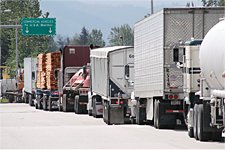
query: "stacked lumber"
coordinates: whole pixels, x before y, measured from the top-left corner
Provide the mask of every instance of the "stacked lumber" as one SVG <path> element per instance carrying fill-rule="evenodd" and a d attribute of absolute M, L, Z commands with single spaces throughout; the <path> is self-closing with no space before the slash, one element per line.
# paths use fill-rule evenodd
<path fill-rule="evenodd" d="M 24 70 L 23 69 L 19 69 L 18 71 L 17 78 L 17 88 L 19 91 L 23 91 L 22 90 L 24 87 Z"/>
<path fill-rule="evenodd" d="M 44 89 L 46 89 L 46 54 L 39 54 L 37 58 L 38 58 L 38 65 L 37 80 L 37 88 Z"/>
<path fill-rule="evenodd" d="M 47 54 L 46 55 L 46 83 L 47 89 L 54 90 L 58 89 L 58 81 L 55 77 L 54 75 L 55 71 L 56 70 L 60 68 L 60 52 L 52 52 Z"/>

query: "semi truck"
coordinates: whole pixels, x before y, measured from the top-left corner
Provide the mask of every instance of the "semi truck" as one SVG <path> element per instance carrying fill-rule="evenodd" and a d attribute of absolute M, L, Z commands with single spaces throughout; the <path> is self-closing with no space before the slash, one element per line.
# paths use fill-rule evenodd
<path fill-rule="evenodd" d="M 24 83 L 24 99 L 25 103 L 29 103 L 30 106 L 34 106 L 35 95 L 36 85 L 36 80 L 37 64 L 37 58 L 33 58 L 32 57 L 28 58 L 24 58 L 24 80 L 25 78 Z"/>
<path fill-rule="evenodd" d="M 115 46 L 113 47 L 108 47 L 91 50 L 90 58 L 91 60 L 91 90 L 92 108 L 92 113 L 95 117 L 97 111 L 100 113 L 103 111 L 103 119 L 105 123 L 109 125 L 114 124 L 123 124 L 130 120 L 130 108 L 131 92 L 133 91 L 134 73 L 134 55 L 133 51 L 134 51 L 133 47 L 129 46 Z M 103 107 L 103 110 L 99 108 Z"/>
<path fill-rule="evenodd" d="M 16 75 L 16 79 L 5 78 L 1 80 L 0 85 L 0 97 L 1 97 L 5 98 L 9 100 L 9 102 L 19 102 L 19 103 L 24 101 L 23 96 L 24 80 L 24 74 L 23 72 L 24 70 L 20 68 L 20 70 L 19 68 Z"/>
<path fill-rule="evenodd" d="M 78 46 L 65 46 L 62 52 L 61 59 L 61 68 L 56 73 L 56 75 L 58 79 L 58 89 L 60 97 L 58 105 L 59 110 L 61 110 L 65 112 L 74 112 L 74 106 L 75 96 L 72 91 L 74 90 L 69 89 L 66 87 L 68 82 L 70 83 L 70 80 L 72 83 L 74 74 L 78 72 L 82 66 L 84 66 L 88 64 L 86 63 L 90 63 L 90 47 L 88 46 L 82 46 L 76 45 Z"/>
<path fill-rule="evenodd" d="M 68 82 L 64 85 L 63 90 L 64 91 L 63 98 L 64 99 L 68 101 L 70 101 L 74 100 L 74 112 L 77 114 L 85 114 L 88 112 L 87 109 L 88 97 L 88 93 L 90 90 L 90 76 L 89 72 L 90 72 L 89 66 L 83 66 L 78 70 Z"/>
<path fill-rule="evenodd" d="M 39 108 L 43 107 L 43 110 L 47 110 L 51 111 L 55 109 L 57 109 L 57 101 L 59 100 L 58 85 L 57 79 L 54 75 L 55 70 L 59 69 L 60 67 L 60 57 L 61 53 L 58 51 L 55 52 L 51 52 L 42 55 L 42 59 L 39 54 L 38 57 L 38 74 L 39 76 L 37 81 L 36 100 L 37 107 L 35 108 Z M 41 59 L 43 61 L 40 61 L 40 57 Z"/>
<path fill-rule="evenodd" d="M 222 138 L 222 132 L 225 126 L 225 52 L 224 50 L 225 46 L 224 42 L 225 34 L 225 19 L 216 25 L 207 33 L 200 46 L 194 46 L 191 44 L 193 46 L 185 46 L 184 51 L 185 49 L 184 62 L 183 64 L 186 71 L 184 74 L 185 80 L 184 78 L 185 86 L 184 91 L 186 95 L 184 103 L 184 114 L 188 128 L 188 135 L 198 140 L 203 141 L 211 140 L 220 141 Z"/>
<path fill-rule="evenodd" d="M 43 72 L 43 77 L 38 78 L 40 81 L 40 83 L 36 85 L 39 87 L 36 91 L 37 99 L 37 108 L 47 110 L 56 110 L 56 109 L 65 111 L 69 111 L 68 108 L 70 105 L 68 107 L 68 102 L 65 98 L 63 101 L 63 87 L 80 68 L 81 67 L 89 62 L 89 56 L 90 50 L 89 46 L 75 46 L 70 45 L 66 46 L 62 49 L 60 49 L 61 54 L 60 55 L 56 62 L 58 62 L 58 67 L 51 67 L 50 63 L 52 66 L 54 62 L 50 62 L 50 60 L 48 61 L 47 58 L 41 58 L 43 57 L 42 53 L 39 60 L 44 62 L 40 63 L 39 64 L 38 68 L 41 76 L 41 72 Z M 54 79 L 54 88 L 50 86 L 48 88 L 47 86 L 47 82 L 52 82 Z M 50 72 L 49 77 L 49 81 L 47 81 L 46 74 L 47 70 L 48 70 L 51 69 Z M 46 66 L 47 60 L 48 62 L 50 66 L 46 68 Z M 71 105 L 73 111 L 74 104 Z M 49 53 L 50 54 L 53 52 Z M 49 54 L 44 54 L 47 55 Z"/>
<path fill-rule="evenodd" d="M 151 15 L 136 23 L 134 27 L 134 56 L 135 54 L 134 62 L 135 66 L 134 70 L 135 74 L 134 81 L 135 79 L 134 88 L 134 96 L 136 100 L 135 111 L 135 116 L 137 124 L 152 123 L 157 128 L 173 128 L 179 124 L 185 124 L 184 117 L 183 100 L 184 100 L 182 67 L 178 67 L 183 57 L 183 50 L 179 48 L 180 43 L 188 40 L 192 37 L 196 39 L 203 39 L 206 34 L 215 24 L 219 22 L 219 18 L 223 17 L 224 13 L 224 7 L 210 7 L 198 8 L 192 7 L 194 8 L 165 8 L 159 12 Z"/>

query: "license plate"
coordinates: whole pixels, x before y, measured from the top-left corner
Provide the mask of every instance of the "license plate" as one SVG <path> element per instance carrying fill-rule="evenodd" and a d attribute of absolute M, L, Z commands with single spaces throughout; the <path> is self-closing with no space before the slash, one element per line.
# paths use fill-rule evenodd
<path fill-rule="evenodd" d="M 180 105 L 181 103 L 181 101 L 171 101 L 171 105 Z"/>

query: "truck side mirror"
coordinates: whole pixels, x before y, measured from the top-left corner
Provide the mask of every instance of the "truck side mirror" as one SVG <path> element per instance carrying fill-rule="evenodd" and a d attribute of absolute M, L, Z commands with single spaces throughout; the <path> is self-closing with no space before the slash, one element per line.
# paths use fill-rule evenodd
<path fill-rule="evenodd" d="M 125 68 L 125 78 L 128 79 L 129 77 L 130 72 L 129 69 L 129 65 L 126 65 Z"/>
<path fill-rule="evenodd" d="M 87 71 L 86 66 L 83 66 L 83 77 L 86 78 L 87 76 Z"/>
<path fill-rule="evenodd" d="M 178 48 L 174 48 L 173 51 L 173 61 L 175 62 L 179 62 L 179 49 Z"/>
<path fill-rule="evenodd" d="M 32 80 L 35 80 L 36 79 L 35 74 L 35 72 L 32 72 Z"/>
<path fill-rule="evenodd" d="M 54 70 L 54 77 L 56 81 L 58 78 L 58 70 Z"/>

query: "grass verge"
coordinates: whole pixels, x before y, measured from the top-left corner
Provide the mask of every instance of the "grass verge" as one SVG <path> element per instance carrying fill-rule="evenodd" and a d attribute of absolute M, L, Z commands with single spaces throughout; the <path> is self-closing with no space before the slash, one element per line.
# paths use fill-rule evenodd
<path fill-rule="evenodd" d="M 2 98 L 1 100 L 0 98 L 0 103 L 9 103 L 9 100 L 4 98 Z"/>

